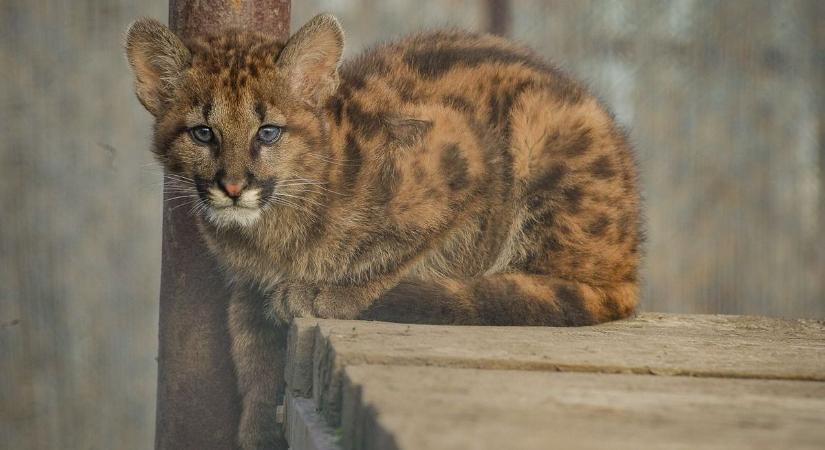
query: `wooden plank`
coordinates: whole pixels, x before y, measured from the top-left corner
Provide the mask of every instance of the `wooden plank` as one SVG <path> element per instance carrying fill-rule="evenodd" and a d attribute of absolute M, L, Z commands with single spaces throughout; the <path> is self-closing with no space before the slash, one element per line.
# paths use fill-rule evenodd
<path fill-rule="evenodd" d="M 643 314 L 634 319 L 590 327 L 569 328 L 521 327 L 476 327 L 436 326 L 307 319 L 299 320 L 293 328 L 293 339 L 315 333 L 313 355 L 302 351 L 293 365 L 308 368 L 311 360 L 313 381 L 307 380 L 308 369 L 290 375 L 289 384 L 304 386 L 312 385 L 314 399 L 332 424 L 338 423 L 340 407 L 340 376 L 343 368 L 350 365 L 373 364 L 408 365 L 495 369 L 672 375 L 733 378 L 748 378 L 825 381 L 825 323 L 812 320 L 786 320 L 738 316 Z"/>
<path fill-rule="evenodd" d="M 639 375 L 466 369 L 427 367 L 363 365 L 347 367 L 343 392 L 343 444 L 345 448 L 370 450 L 413 449 L 576 449 L 774 449 L 778 448 L 821 449 L 825 438 L 825 383 L 805 381 L 722 379 Z"/>

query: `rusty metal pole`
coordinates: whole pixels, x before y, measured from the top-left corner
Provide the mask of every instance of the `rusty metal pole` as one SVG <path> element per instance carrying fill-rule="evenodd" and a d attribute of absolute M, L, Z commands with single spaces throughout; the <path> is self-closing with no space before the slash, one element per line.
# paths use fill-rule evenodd
<path fill-rule="evenodd" d="M 487 15 L 487 27 L 486 31 L 490 33 L 506 37 L 510 35 L 512 23 L 512 6 L 510 0 L 487 0 L 487 5 L 486 9 Z"/>
<path fill-rule="evenodd" d="M 240 404 L 229 350 L 230 346 L 227 325 L 228 290 L 214 260 L 199 237 L 195 224 L 185 208 L 170 209 L 169 192 L 164 192 L 161 287 L 160 298 L 158 376 L 155 447 L 159 450 L 199 450 L 236 448 L 236 435 L 240 412 Z M 182 39 L 231 27 L 258 30 L 285 40 L 289 31 L 290 0 L 169 0 L 169 27 Z"/>

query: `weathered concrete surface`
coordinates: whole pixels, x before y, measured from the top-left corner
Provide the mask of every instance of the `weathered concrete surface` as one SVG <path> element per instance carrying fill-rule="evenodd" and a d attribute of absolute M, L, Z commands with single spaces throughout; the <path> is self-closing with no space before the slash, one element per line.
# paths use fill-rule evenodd
<path fill-rule="evenodd" d="M 287 392 L 285 402 L 285 421 L 286 437 L 291 449 L 302 450 L 340 450 L 335 438 L 335 431 L 325 423 L 320 415 L 316 412 L 315 403 L 310 399 L 297 397 L 291 392 Z"/>
<path fill-rule="evenodd" d="M 810 320 L 788 320 L 735 316 L 643 314 L 634 319 L 590 327 L 570 328 L 523 327 L 460 327 L 393 324 L 389 323 L 321 320 L 298 320 L 292 329 L 291 340 L 304 346 L 304 352 L 293 351 L 290 364 L 293 368 L 287 375 L 287 383 L 306 393 L 311 385 L 315 401 L 332 424 L 339 423 L 341 374 L 345 366 L 368 364 L 435 366 L 464 368 L 645 374 L 825 381 L 825 322 Z M 312 354 L 307 351 L 312 335 L 314 339 Z"/>
<path fill-rule="evenodd" d="M 313 427 L 322 431 L 320 439 L 332 443 L 331 432 L 310 424 L 318 410 L 330 427 L 341 427 L 341 445 L 349 449 L 650 448 L 821 448 L 825 438 L 825 322 L 810 320 L 782 320 L 754 317 L 645 314 L 630 320 L 583 328 L 505 327 L 455 327 L 306 319 L 297 320 L 290 331 L 286 380 L 289 398 L 308 397 L 302 404 L 311 420 L 288 413 L 287 432 L 309 436 Z M 294 449 L 313 448 L 304 438 L 291 438 Z"/>
<path fill-rule="evenodd" d="M 825 442 L 825 383 L 804 381 L 667 377 L 641 375 L 488 370 L 428 367 L 361 365 L 346 367 L 343 394 L 343 443 L 345 448 L 369 450 L 418 449 L 438 450 L 457 449 L 644 449 L 822 449 Z"/>
<path fill-rule="evenodd" d="M 285 379 L 290 391 L 295 392 L 297 396 L 308 397 L 312 395 L 313 364 L 313 353 L 318 321 L 309 319 L 299 319 L 294 321 L 290 328 L 287 346 L 287 358 L 285 370 Z"/>

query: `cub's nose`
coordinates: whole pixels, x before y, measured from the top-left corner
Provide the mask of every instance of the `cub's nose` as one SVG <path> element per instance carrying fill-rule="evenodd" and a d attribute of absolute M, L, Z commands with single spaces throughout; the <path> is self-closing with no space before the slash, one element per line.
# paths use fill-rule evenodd
<path fill-rule="evenodd" d="M 246 182 L 238 182 L 222 180 L 220 184 L 223 189 L 228 196 L 234 199 L 238 198 L 241 194 L 243 190 L 246 186 Z"/>

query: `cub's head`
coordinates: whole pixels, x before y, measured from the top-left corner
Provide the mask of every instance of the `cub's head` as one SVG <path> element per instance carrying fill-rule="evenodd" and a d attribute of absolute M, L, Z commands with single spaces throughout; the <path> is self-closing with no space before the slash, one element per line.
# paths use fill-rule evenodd
<path fill-rule="evenodd" d="M 327 126 L 320 109 L 337 88 L 339 66 L 343 45 L 343 33 L 336 19 L 330 15 L 318 15 L 284 43 L 256 33 L 232 31 L 183 43 L 167 27 L 152 19 L 137 20 L 127 31 L 126 53 L 134 75 L 138 99 L 155 118 L 154 151 L 175 186 L 173 192 L 183 198 L 190 197 L 193 208 L 217 226 L 247 226 L 253 224 L 272 205 L 299 204 L 301 193 L 319 182 L 326 150 Z"/>

